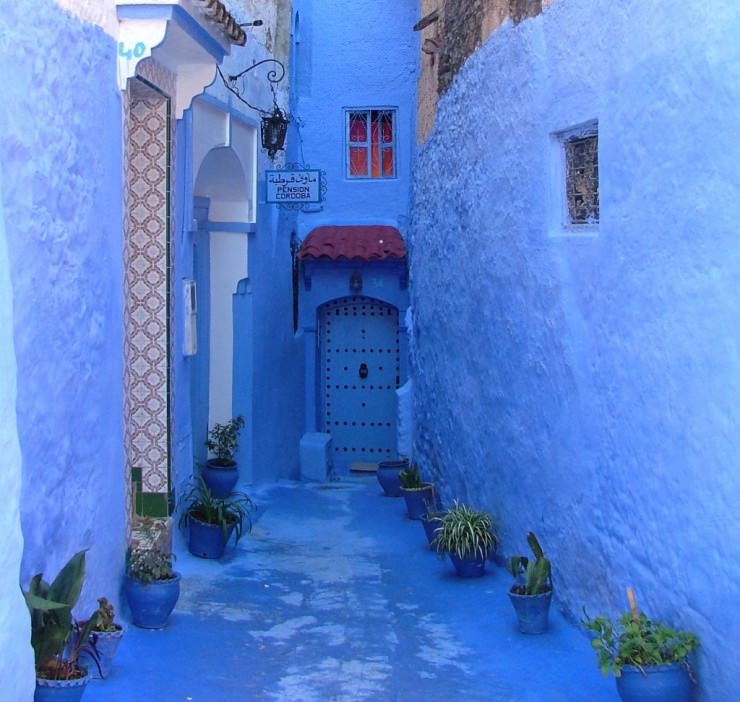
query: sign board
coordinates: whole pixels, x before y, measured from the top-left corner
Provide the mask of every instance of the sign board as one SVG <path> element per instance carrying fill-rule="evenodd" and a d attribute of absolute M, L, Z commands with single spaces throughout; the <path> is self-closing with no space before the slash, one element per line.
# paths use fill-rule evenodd
<path fill-rule="evenodd" d="M 321 194 L 321 170 L 267 170 L 266 175 L 266 203 L 287 204 L 319 203 L 322 201 Z"/>

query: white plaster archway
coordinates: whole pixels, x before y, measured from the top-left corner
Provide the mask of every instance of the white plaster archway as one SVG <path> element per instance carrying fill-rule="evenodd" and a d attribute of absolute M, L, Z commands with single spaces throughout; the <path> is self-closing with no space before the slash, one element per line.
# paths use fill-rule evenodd
<path fill-rule="evenodd" d="M 201 243 L 207 242 L 209 271 L 200 277 L 209 280 L 207 294 L 200 297 L 207 300 L 207 309 L 199 309 L 199 324 L 208 324 L 208 424 L 222 423 L 234 416 L 232 405 L 233 363 L 233 295 L 240 280 L 248 276 L 249 235 L 254 229 L 256 205 L 256 127 L 239 119 L 205 100 L 197 100 L 193 107 L 193 197 L 208 202 L 208 217 L 201 235 Z"/>

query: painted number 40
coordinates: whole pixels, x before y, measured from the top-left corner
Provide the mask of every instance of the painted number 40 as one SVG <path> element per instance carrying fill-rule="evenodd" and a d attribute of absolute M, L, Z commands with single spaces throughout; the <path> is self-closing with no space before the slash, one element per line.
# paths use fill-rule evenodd
<path fill-rule="evenodd" d="M 133 58 L 141 58 L 144 54 L 146 50 L 145 44 L 141 42 L 136 43 L 133 48 L 127 48 L 123 42 L 119 42 L 118 47 L 118 55 L 129 60 Z"/>

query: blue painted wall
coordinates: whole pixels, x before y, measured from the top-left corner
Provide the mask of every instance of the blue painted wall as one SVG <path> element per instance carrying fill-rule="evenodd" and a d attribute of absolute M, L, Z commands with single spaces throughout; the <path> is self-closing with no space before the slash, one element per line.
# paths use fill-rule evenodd
<path fill-rule="evenodd" d="M 192 167 L 192 113 L 189 108 L 176 124 L 175 167 L 175 189 L 174 228 L 176 232 L 174 274 L 175 295 L 174 352 L 172 360 L 174 380 L 174 453 L 173 458 L 174 470 L 171 476 L 176 502 L 185 491 L 198 463 L 206 460 L 205 439 L 205 428 L 197 429 L 208 422 L 208 396 L 209 330 L 206 316 L 200 310 L 207 310 L 210 306 L 208 273 L 210 269 L 208 242 L 197 232 L 207 214 L 207 201 L 193 203 L 193 184 L 189 174 Z M 192 356 L 184 356 L 185 303 L 182 293 L 182 280 L 196 279 L 197 291 L 197 354 Z M 202 259 L 200 269 L 196 269 L 194 249 Z"/>
<path fill-rule="evenodd" d="M 522 549 L 526 530 L 535 529 L 554 561 L 558 604 L 577 618 L 584 604 L 592 614 L 625 610 L 624 588 L 632 584 L 645 611 L 697 632 L 702 639 L 700 700 L 734 700 L 740 665 L 735 646 L 740 639 L 740 512 L 740 404 L 740 281 L 738 105 L 740 101 L 740 6 L 733 0 L 663 5 L 599 0 L 558 0 L 538 17 L 499 29 L 468 62 L 440 103 L 436 126 L 418 157 L 412 218 L 412 303 L 415 309 L 414 364 L 420 461 L 441 480 L 446 498 L 459 497 L 492 510 L 499 519 L 505 553 Z M 549 184 L 554 155 L 551 133 L 592 119 L 599 119 L 601 221 L 595 238 L 550 237 L 558 195 Z"/>
<path fill-rule="evenodd" d="M 249 279 L 242 281 L 235 297 L 235 352 L 238 358 L 251 362 L 252 378 L 244 378 L 243 373 L 248 364 L 235 367 L 234 388 L 234 412 L 249 411 L 253 427 L 250 459 L 254 482 L 272 481 L 282 477 L 298 477 L 298 447 L 304 424 L 303 391 L 304 362 L 302 338 L 293 329 L 290 240 L 292 218 L 277 211 L 276 206 L 259 203 L 257 213 L 258 232 L 250 239 Z M 264 177 L 260 177 L 259 187 L 264 189 Z M 272 168 L 268 161 L 265 168 Z"/>
<path fill-rule="evenodd" d="M 237 460 L 250 466 L 249 474 L 253 483 L 268 482 L 284 477 L 296 477 L 298 473 L 298 447 L 304 421 L 304 409 L 302 404 L 304 367 L 303 340 L 293 326 L 290 241 L 296 214 L 265 203 L 265 172 L 281 164 L 288 155 L 281 151 L 273 162 L 262 149 L 258 129 L 256 232 L 249 235 L 248 276 L 240 282 L 234 296 L 234 368 L 233 401 L 234 414 L 242 414 L 249 419 L 249 435 L 240 445 Z M 274 4 L 275 22 L 269 38 L 264 28 L 250 30 L 246 47 L 234 50 L 224 63 L 223 72 L 239 72 L 256 60 L 269 56 L 284 62 L 289 70 L 288 43 L 290 15 L 288 4 L 281 1 Z M 270 65 L 256 70 L 249 102 L 265 109 L 271 109 L 273 97 L 266 79 Z M 207 90 L 208 95 L 226 104 L 254 124 L 259 124 L 260 115 L 238 102 L 217 80 Z M 289 73 L 276 89 L 278 104 L 285 109 L 289 104 Z M 243 17 L 247 21 L 259 17 L 259 13 Z"/>
<path fill-rule="evenodd" d="M 385 224 L 397 227 L 405 238 L 408 217 L 411 163 L 415 147 L 416 37 L 410 29 L 418 18 L 416 3 L 365 0 L 349 3 L 333 1 L 294 0 L 291 52 L 291 112 L 295 118 L 290 127 L 287 161 L 321 169 L 326 173 L 326 196 L 323 204 L 307 206 L 297 214 L 294 228 L 301 241 L 316 227 L 327 224 Z M 396 177 L 391 179 L 347 179 L 345 161 L 345 108 L 392 108 L 396 110 Z M 310 291 L 301 280 L 300 321 L 306 349 L 305 412 L 306 431 L 316 431 L 318 424 L 316 389 L 318 368 L 316 343 L 317 309 L 322 303 L 348 294 L 347 282 L 351 272 L 347 265 L 332 263 L 315 265 Z M 362 294 L 383 300 L 399 308 L 401 324 L 408 304 L 407 290 L 399 288 L 397 271 L 385 277 L 386 268 L 370 266 L 362 273 L 370 288 L 364 286 Z M 373 280 L 379 284 L 371 290 Z"/>
<path fill-rule="evenodd" d="M 417 18 L 415 3 L 400 3 L 389 0 L 361 0 L 356 2 L 294 0 L 293 68 L 294 89 L 292 109 L 298 120 L 291 127 L 292 160 L 325 170 L 327 175 L 327 193 L 323 209 L 309 213 L 301 212 L 298 218 L 298 234 L 302 240 L 314 227 L 325 224 L 370 223 L 402 226 L 407 216 L 411 161 L 415 142 L 416 35 L 410 31 Z M 345 123 L 344 108 L 396 107 L 397 111 L 397 178 L 372 181 L 346 178 L 344 146 Z M 298 34 L 294 33 L 296 13 L 298 17 Z"/>
<path fill-rule="evenodd" d="M 4 179 L 3 202 L 13 294 L 13 333 L 17 362 L 17 421 L 22 460 L 23 484 L 20 504 L 25 547 L 20 581 L 24 584 L 40 569 L 51 577 L 80 548 L 89 548 L 87 579 L 80 610 L 89 610 L 101 594 L 117 602 L 124 549 L 124 505 L 122 395 L 122 206 L 121 103 L 116 82 L 115 41 L 98 29 L 82 24 L 48 0 L 22 0 L 4 7 L 0 17 L 0 62 L 5 68 L 0 119 L 0 155 Z"/>

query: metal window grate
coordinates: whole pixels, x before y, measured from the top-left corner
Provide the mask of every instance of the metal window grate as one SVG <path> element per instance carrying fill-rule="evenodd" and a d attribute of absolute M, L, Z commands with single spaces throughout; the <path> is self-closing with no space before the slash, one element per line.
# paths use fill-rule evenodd
<path fill-rule="evenodd" d="M 566 194 L 569 222 L 576 225 L 585 224 L 595 224 L 599 222 L 599 187 L 598 164 L 598 134 L 592 134 L 585 136 L 574 137 L 564 141 L 566 177 Z"/>

